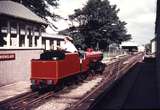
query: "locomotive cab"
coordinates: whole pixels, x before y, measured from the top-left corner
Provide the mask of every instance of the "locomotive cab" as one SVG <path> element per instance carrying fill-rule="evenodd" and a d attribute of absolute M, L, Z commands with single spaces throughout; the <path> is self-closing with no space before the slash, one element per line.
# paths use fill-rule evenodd
<path fill-rule="evenodd" d="M 103 58 L 103 53 L 100 51 L 93 51 L 93 49 L 92 48 L 88 48 L 86 54 L 86 58 L 88 58 L 89 62 L 89 68 L 91 72 L 98 72 L 102 73 L 105 67 L 105 66 L 101 61 Z"/>

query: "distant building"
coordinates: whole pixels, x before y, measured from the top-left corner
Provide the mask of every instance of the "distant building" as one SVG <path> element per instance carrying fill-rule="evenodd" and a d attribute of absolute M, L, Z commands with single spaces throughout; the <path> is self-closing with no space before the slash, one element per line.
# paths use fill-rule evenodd
<path fill-rule="evenodd" d="M 145 46 L 141 45 L 142 46 L 138 46 L 138 52 L 145 52 Z"/>
<path fill-rule="evenodd" d="M 4 85 L 10 83 L 22 80 L 29 80 L 30 75 L 31 71 L 30 64 L 31 59 L 39 58 L 40 53 L 42 53 L 44 49 L 45 50 L 56 49 L 57 45 L 59 45 L 63 43 L 63 36 L 54 35 L 50 35 L 44 32 L 45 28 L 49 25 L 46 22 L 31 11 L 21 4 L 12 1 L 6 0 L 1 0 L 0 3 L 0 85 Z"/>
<path fill-rule="evenodd" d="M 156 42 L 155 38 L 151 40 L 151 52 L 152 54 L 156 52 Z"/>
<path fill-rule="evenodd" d="M 137 52 L 138 50 L 138 45 L 136 43 L 132 42 L 123 42 L 120 46 L 122 49 L 128 52 Z"/>

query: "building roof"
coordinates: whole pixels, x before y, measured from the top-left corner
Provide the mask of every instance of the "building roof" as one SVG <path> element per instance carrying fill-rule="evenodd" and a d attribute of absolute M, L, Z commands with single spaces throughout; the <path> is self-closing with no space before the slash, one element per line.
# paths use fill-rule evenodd
<path fill-rule="evenodd" d="M 121 48 L 123 46 L 139 46 L 134 42 L 129 41 L 128 42 L 124 42 L 121 44 Z"/>
<path fill-rule="evenodd" d="M 0 1 L 0 16 L 1 14 L 11 16 L 22 19 L 31 21 L 43 24 L 47 24 L 45 21 L 34 13 L 23 5 L 19 3 L 7 0 L 3 1 L 4 0 Z"/>
<path fill-rule="evenodd" d="M 42 37 L 47 38 L 52 38 L 59 39 L 63 39 L 67 36 L 55 34 L 42 33 Z"/>

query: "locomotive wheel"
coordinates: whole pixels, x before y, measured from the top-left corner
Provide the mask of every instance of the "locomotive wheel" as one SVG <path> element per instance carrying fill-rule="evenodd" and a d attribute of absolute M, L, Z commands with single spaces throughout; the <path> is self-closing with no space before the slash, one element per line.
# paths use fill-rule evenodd
<path fill-rule="evenodd" d="M 78 75 L 74 77 L 73 80 L 73 84 L 78 85 L 80 81 L 78 77 Z"/>
<path fill-rule="evenodd" d="M 66 86 L 71 86 L 72 84 L 71 80 L 70 82 L 68 82 L 67 81 Z"/>
<path fill-rule="evenodd" d="M 38 86 L 34 85 L 31 85 L 30 87 L 33 92 L 38 91 L 39 90 Z"/>
<path fill-rule="evenodd" d="M 105 68 L 105 64 L 101 63 L 100 64 L 98 71 L 99 71 L 102 75 Z"/>
<path fill-rule="evenodd" d="M 79 74 L 78 77 L 79 82 L 82 83 L 83 83 L 84 79 L 82 77 L 83 74 Z"/>
<path fill-rule="evenodd" d="M 91 70 L 91 75 L 94 76 L 96 75 L 96 69 L 92 69 L 94 70 Z"/>
<path fill-rule="evenodd" d="M 54 85 L 50 85 L 47 87 L 49 91 L 53 91 L 54 89 Z"/>
<path fill-rule="evenodd" d="M 80 76 L 79 76 L 82 80 L 83 81 L 88 77 L 84 74 L 80 74 Z"/>
<path fill-rule="evenodd" d="M 75 82 L 74 77 L 72 77 L 66 80 L 66 85 L 69 86 L 73 85 L 75 83 L 74 80 Z"/>
<path fill-rule="evenodd" d="M 54 88 L 54 92 L 57 92 L 61 90 L 62 89 L 58 86 L 60 85 L 56 85 Z"/>
<path fill-rule="evenodd" d="M 93 76 L 94 76 L 92 72 L 94 71 L 88 71 L 88 75 L 87 80 L 91 80 Z"/>
<path fill-rule="evenodd" d="M 88 75 L 88 72 L 86 72 L 80 75 L 80 76 L 83 80 L 87 79 Z"/>
<path fill-rule="evenodd" d="M 105 64 L 101 63 L 102 62 L 97 62 L 96 67 L 96 73 L 102 74 L 105 68 Z"/>
<path fill-rule="evenodd" d="M 65 85 L 64 81 L 61 81 L 59 84 L 55 85 L 54 90 L 56 92 L 60 91 L 61 90 L 65 87 Z"/>

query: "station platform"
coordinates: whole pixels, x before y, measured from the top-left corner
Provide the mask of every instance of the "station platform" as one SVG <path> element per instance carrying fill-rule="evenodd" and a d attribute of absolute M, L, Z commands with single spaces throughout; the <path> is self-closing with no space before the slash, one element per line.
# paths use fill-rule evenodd
<path fill-rule="evenodd" d="M 101 97 L 100 97 L 98 102 L 95 101 L 95 103 L 94 107 L 90 108 L 90 110 L 97 110 L 116 109 L 156 109 L 160 108 L 158 97 L 158 88 L 157 84 L 156 67 L 156 62 L 155 58 L 147 58 L 142 62 L 140 62 L 131 69 L 127 74 L 117 81 L 109 88 L 104 93 Z"/>
<path fill-rule="evenodd" d="M 24 94 L 23 93 L 31 91 L 30 88 L 30 82 L 28 81 L 22 81 L 18 82 L 4 86 L 0 87 L 0 102 L 12 97 L 14 97 L 20 94 Z"/>

